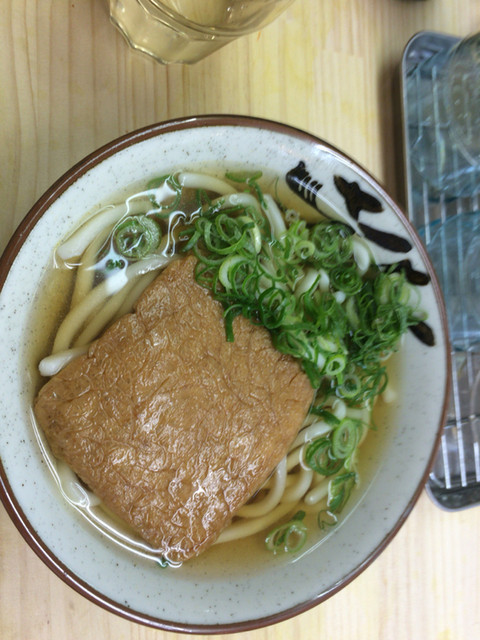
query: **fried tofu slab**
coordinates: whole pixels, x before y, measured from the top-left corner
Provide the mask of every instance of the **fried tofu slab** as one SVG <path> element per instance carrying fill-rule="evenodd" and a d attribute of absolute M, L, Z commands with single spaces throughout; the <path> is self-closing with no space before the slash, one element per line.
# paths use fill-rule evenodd
<path fill-rule="evenodd" d="M 273 348 L 268 331 L 239 316 L 234 320 L 234 342 L 226 342 L 222 305 L 194 280 L 195 258 L 189 257 L 173 261 L 140 296 L 134 312 L 119 319 L 90 347 L 88 353 L 75 359 L 42 387 L 35 401 L 35 415 L 56 457 L 63 459 L 105 504 L 170 561 L 185 561 L 207 549 L 231 520 L 237 510 L 257 491 L 287 452 L 313 401 L 313 389 L 297 362 Z"/>

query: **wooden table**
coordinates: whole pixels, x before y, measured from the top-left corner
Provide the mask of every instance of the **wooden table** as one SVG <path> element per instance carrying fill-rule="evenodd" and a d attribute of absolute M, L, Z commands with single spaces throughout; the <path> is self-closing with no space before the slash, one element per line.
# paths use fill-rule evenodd
<path fill-rule="evenodd" d="M 0 0 L 0 203 L 0 251 L 5 246 L 13 230 L 44 190 L 74 163 L 105 142 L 141 126 L 180 116 L 208 113 L 240 113 L 276 119 L 315 133 L 347 152 L 381 180 L 393 196 L 402 201 L 399 101 L 396 91 L 397 73 L 403 48 L 411 36 L 424 28 L 461 35 L 480 30 L 480 0 L 298 0 L 277 22 L 257 34 L 241 39 L 192 67 L 160 65 L 129 51 L 122 37 L 111 27 L 103 0 Z M 407 521 L 387 550 L 356 580 L 333 598 L 303 615 L 270 628 L 243 634 L 251 640 L 285 639 L 318 640 L 465 640 L 480 637 L 480 508 L 450 514 L 439 510 L 424 493 Z M 34 555 L 0 506 L 0 636 L 1 640 L 168 640 L 176 635 L 136 625 L 96 607 L 64 584 Z"/>

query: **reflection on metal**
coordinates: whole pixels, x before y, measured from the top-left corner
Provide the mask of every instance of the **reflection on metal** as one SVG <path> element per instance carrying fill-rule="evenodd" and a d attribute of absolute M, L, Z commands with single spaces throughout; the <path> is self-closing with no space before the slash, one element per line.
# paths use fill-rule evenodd
<path fill-rule="evenodd" d="M 440 281 L 446 302 L 452 345 L 452 390 L 449 408 L 440 448 L 426 487 L 431 498 L 438 506 L 452 511 L 480 504 L 480 313 L 478 308 L 471 308 L 472 299 L 475 306 L 480 299 L 476 294 L 479 286 L 480 252 L 475 252 L 474 266 L 467 264 L 469 245 L 480 237 L 480 193 L 477 184 L 457 195 L 441 191 L 426 180 L 415 158 L 414 147 L 420 142 L 419 137 L 427 134 L 433 142 L 442 124 L 432 118 L 420 121 L 419 116 L 422 112 L 422 97 L 428 92 L 439 92 L 434 80 L 424 78 L 419 74 L 411 81 L 418 64 L 438 52 L 448 50 L 458 39 L 437 33 L 423 32 L 416 35 L 408 44 L 404 52 L 401 70 L 406 196 L 409 217 L 425 242 Z M 474 167 L 470 179 L 478 182 L 480 167 Z M 431 153 L 436 154 L 435 144 L 431 144 Z M 421 84 L 426 82 L 431 84 L 426 87 Z"/>

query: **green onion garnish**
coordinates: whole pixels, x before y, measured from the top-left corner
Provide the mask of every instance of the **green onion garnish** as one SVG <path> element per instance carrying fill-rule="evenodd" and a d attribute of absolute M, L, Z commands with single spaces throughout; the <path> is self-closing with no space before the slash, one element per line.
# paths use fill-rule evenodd
<path fill-rule="evenodd" d="M 293 516 L 291 520 L 284 524 L 279 525 L 270 532 L 266 538 L 265 542 L 267 549 L 271 551 L 275 554 L 281 551 L 287 553 L 293 553 L 297 552 L 304 546 L 307 536 L 307 528 L 303 521 L 306 512 L 300 511 Z"/>
<path fill-rule="evenodd" d="M 138 260 L 145 257 L 153 252 L 158 247 L 161 237 L 161 230 L 157 223 L 151 218 L 144 215 L 130 216 L 120 223 L 116 228 L 114 232 L 114 240 L 118 253 L 126 258 Z"/>
<path fill-rule="evenodd" d="M 339 475 L 330 482 L 327 506 L 329 511 L 334 514 L 340 513 L 344 507 L 350 496 L 351 492 L 357 481 L 357 474 L 354 472 L 350 472 Z"/>
<path fill-rule="evenodd" d="M 331 436 L 332 448 L 332 453 L 333 457 L 342 460 L 349 457 L 355 449 L 358 442 L 361 425 L 360 421 L 349 418 L 345 418 L 340 423 L 333 431 Z"/>
<path fill-rule="evenodd" d="M 305 456 L 305 463 L 318 474 L 326 476 L 330 476 L 340 471 L 343 466 L 343 459 L 337 458 L 334 454 L 332 446 L 332 442 L 329 437 L 319 437 L 306 447 Z"/>

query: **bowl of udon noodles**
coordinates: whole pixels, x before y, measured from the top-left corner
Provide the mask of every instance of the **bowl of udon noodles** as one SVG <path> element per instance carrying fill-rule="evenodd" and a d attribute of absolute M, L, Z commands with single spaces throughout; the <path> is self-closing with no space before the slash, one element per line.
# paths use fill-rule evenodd
<path fill-rule="evenodd" d="M 449 351 L 445 312 L 437 280 L 422 243 L 401 210 L 367 171 L 333 146 L 308 133 L 276 122 L 248 117 L 212 115 L 165 122 L 125 135 L 88 156 L 64 175 L 35 204 L 9 242 L 0 262 L 0 359 L 7 365 L 0 393 L 0 492 L 5 508 L 29 545 L 61 579 L 95 604 L 130 620 L 164 630 L 195 633 L 228 633 L 257 628 L 292 617 L 324 601 L 360 574 L 393 539 L 420 495 L 436 451 L 444 421 L 449 387 Z M 64 459 L 39 422 L 35 402 L 41 389 L 101 342 L 102 336 L 135 309 L 136 302 L 172 263 L 195 255 L 196 281 L 222 308 L 226 342 L 234 342 L 237 315 L 267 331 L 274 349 L 293 362 L 310 389 L 308 407 L 282 453 L 259 486 L 226 518 L 205 549 L 183 561 L 159 548 L 122 517 Z M 109 456 L 104 452 L 91 462 L 108 474 Z M 207 528 L 206 516 L 196 512 L 193 516 Z M 206 409 L 216 401 L 205 394 Z M 76 425 L 65 426 L 71 437 Z M 238 481 L 232 470 L 228 482 Z"/>

